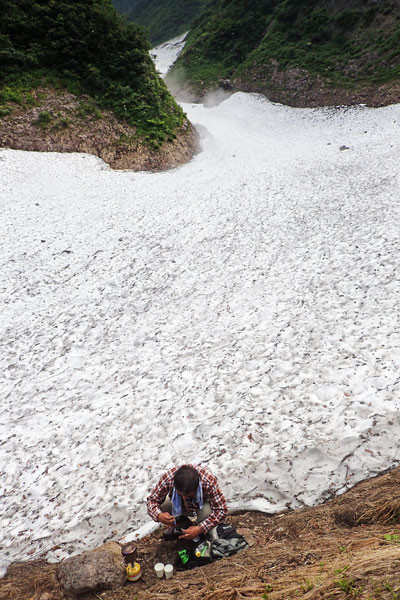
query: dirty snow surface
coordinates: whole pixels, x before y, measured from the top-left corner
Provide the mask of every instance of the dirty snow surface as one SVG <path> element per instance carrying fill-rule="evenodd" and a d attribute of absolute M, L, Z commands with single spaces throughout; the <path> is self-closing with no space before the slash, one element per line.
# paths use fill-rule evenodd
<path fill-rule="evenodd" d="M 184 167 L 160 174 L 111 171 L 102 161 L 88 155 L 0 151 L 1 245 L 1 393 L 0 460 L 2 501 L 0 539 L 2 572 L 10 561 L 42 556 L 55 560 L 112 539 L 122 538 L 148 522 L 144 500 L 161 473 L 172 465 L 193 462 L 208 465 L 218 477 L 231 506 L 272 512 L 319 502 L 399 462 L 400 350 L 399 301 L 399 205 L 400 105 L 379 109 L 361 107 L 303 110 L 274 105 L 261 96 L 237 93 L 214 109 L 192 104 L 183 106 L 201 134 L 203 151 Z"/>
<path fill-rule="evenodd" d="M 151 50 L 151 55 L 154 61 L 157 71 L 164 77 L 183 49 L 187 32 L 160 45 Z"/>

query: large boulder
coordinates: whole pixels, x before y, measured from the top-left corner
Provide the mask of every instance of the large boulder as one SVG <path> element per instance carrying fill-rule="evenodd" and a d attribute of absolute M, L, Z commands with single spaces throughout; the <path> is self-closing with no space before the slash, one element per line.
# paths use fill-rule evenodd
<path fill-rule="evenodd" d="M 58 565 L 57 572 L 57 576 L 64 595 L 68 598 L 74 599 L 81 594 L 86 593 L 119 588 L 126 580 L 126 570 L 121 552 L 121 547 L 116 542 L 108 542 L 102 546 L 93 550 L 67 559 Z"/>

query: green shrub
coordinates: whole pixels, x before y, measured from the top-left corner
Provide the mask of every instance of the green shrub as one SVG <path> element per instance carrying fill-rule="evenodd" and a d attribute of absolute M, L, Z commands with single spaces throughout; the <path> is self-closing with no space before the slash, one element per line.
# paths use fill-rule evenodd
<path fill-rule="evenodd" d="M 386 3 L 382 10 L 383 14 L 388 14 L 392 12 L 394 7 L 393 6 L 391 3 Z"/>
<path fill-rule="evenodd" d="M 275 17 L 281 24 L 285 26 L 292 25 L 295 21 L 298 15 L 299 10 L 296 5 L 291 2 L 287 0 L 279 4 L 278 5 L 275 11 Z"/>
<path fill-rule="evenodd" d="M 41 112 L 40 112 L 36 120 L 32 122 L 32 124 L 43 129 L 45 129 L 51 124 L 53 120 L 53 116 L 47 111 L 43 111 Z"/>
<path fill-rule="evenodd" d="M 23 96 L 20 90 L 13 87 L 5 86 L 0 91 L 0 103 L 12 102 L 21 105 L 23 104 Z"/>
<path fill-rule="evenodd" d="M 99 108 L 95 104 L 88 102 L 81 101 L 76 111 L 77 115 L 82 118 L 91 117 L 98 119 L 102 119 L 102 114 Z"/>
<path fill-rule="evenodd" d="M 377 12 L 377 8 L 375 7 L 370 7 L 364 12 L 363 17 L 363 22 L 366 27 L 370 26 L 374 20 L 376 16 Z"/>
<path fill-rule="evenodd" d="M 12 112 L 11 108 L 7 106 L 1 106 L 0 104 L 0 118 L 6 116 Z"/>
<path fill-rule="evenodd" d="M 336 26 L 345 31 L 348 31 L 354 28 L 357 23 L 362 15 L 362 11 L 353 9 L 347 9 L 342 12 L 336 17 L 335 22 Z"/>
<path fill-rule="evenodd" d="M 57 124 L 57 127 L 61 129 L 65 129 L 69 127 L 71 123 L 71 119 L 67 117 L 61 117 Z"/>
<path fill-rule="evenodd" d="M 147 29 L 149 33 L 149 38 L 153 45 L 161 43 L 185 32 L 191 29 L 192 24 L 211 3 L 211 0 L 161 0 L 140 0 L 136 2 L 131 10 L 126 10 L 129 20 L 141 25 Z M 119 0 L 114 0 L 114 4 L 119 4 Z"/>

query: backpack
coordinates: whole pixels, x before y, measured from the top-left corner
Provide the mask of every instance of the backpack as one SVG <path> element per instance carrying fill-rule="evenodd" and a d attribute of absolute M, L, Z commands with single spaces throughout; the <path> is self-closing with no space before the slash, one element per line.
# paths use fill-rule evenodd
<path fill-rule="evenodd" d="M 218 559 L 230 556 L 235 554 L 242 549 L 245 549 L 248 545 L 244 537 L 238 533 L 233 526 L 224 523 L 217 526 L 218 539 L 213 540 L 211 547 L 211 554 L 213 558 Z"/>

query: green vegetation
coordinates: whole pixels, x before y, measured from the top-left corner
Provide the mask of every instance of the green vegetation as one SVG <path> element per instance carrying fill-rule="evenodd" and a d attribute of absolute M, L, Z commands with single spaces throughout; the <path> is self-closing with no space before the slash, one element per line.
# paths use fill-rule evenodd
<path fill-rule="evenodd" d="M 187 78 L 198 87 L 207 86 L 222 77 L 229 77 L 238 65 L 242 63 L 253 49 L 260 43 L 265 33 L 268 17 L 271 13 L 277 0 L 255 0 L 251 3 L 251 7 L 243 0 L 217 0 L 217 2 L 208 7 L 198 19 L 189 35 L 185 48 L 177 62 L 176 74 Z"/>
<path fill-rule="evenodd" d="M 156 45 L 184 33 L 189 30 L 193 22 L 201 13 L 212 0 L 113 0 L 118 11 L 127 14 L 128 19 L 145 27 L 149 33 L 149 38 L 152 44 Z"/>
<path fill-rule="evenodd" d="M 341 577 L 334 582 L 337 587 L 341 590 L 347 595 L 352 597 L 356 597 L 360 595 L 363 591 L 363 587 L 361 586 L 357 587 L 355 581 L 346 574 L 347 567 L 346 569 L 343 569 Z"/>
<path fill-rule="evenodd" d="M 23 88 L 4 86 L 0 91 L 0 102 L 4 103 L 8 102 L 12 102 L 19 105 L 23 105 L 24 101 Z"/>
<path fill-rule="evenodd" d="M 387 541 L 395 544 L 399 544 L 400 542 L 400 535 L 398 534 L 385 534 L 383 538 Z"/>
<path fill-rule="evenodd" d="M 127 22 L 117 14 L 110 0 L 88 0 L 76 2 L 71 0 L 0 0 L 0 104 L 3 110 L 12 108 L 12 102 L 23 106 L 29 103 L 30 89 L 48 84 L 58 87 L 65 87 L 72 92 L 89 94 L 96 100 L 97 106 L 113 110 L 117 117 L 136 127 L 138 136 L 151 146 L 157 147 L 174 134 L 184 121 L 184 115 L 169 93 L 164 83 L 157 75 L 149 54 L 149 45 L 141 28 Z M 81 107 L 84 114 L 91 109 L 93 116 L 101 117 L 100 108 Z M 44 127 L 44 121 L 37 124 Z"/>
<path fill-rule="evenodd" d="M 286 0 L 278 6 L 267 33 L 262 42 L 247 59 L 247 64 L 261 64 L 273 57 L 278 61 L 280 68 L 297 67 L 316 75 L 321 75 L 334 84 L 353 87 L 355 83 L 367 80 L 374 82 L 383 82 L 400 76 L 400 64 L 398 60 L 392 65 L 388 59 L 387 50 L 394 50 L 393 58 L 399 55 L 399 42 L 400 28 L 398 23 L 393 23 L 377 36 L 377 28 L 382 21 L 384 5 L 380 7 L 380 12 L 376 7 L 350 8 L 337 12 L 333 4 L 325 9 L 320 2 Z"/>
<path fill-rule="evenodd" d="M 12 87 L 8 86 L 0 87 L 0 118 L 4 117 L 11 114 L 15 105 L 21 106 L 26 108 L 37 105 L 37 103 L 31 92 L 31 85 L 27 86 L 21 82 L 17 84 L 13 82 Z"/>
<path fill-rule="evenodd" d="M 9 115 L 11 112 L 11 108 L 10 108 L 7 106 L 0 105 L 0 118 Z"/>
<path fill-rule="evenodd" d="M 71 119 L 68 118 L 68 117 L 64 117 L 60 119 L 58 123 L 58 127 L 62 129 L 65 129 L 69 127 L 71 123 Z"/>
<path fill-rule="evenodd" d="M 113 0 L 113 4 L 119 13 L 126 14 L 128 14 L 137 4 L 141 2 L 141 0 Z"/>
<path fill-rule="evenodd" d="M 332 84 L 352 89 L 363 83 L 382 83 L 400 78 L 400 24 L 395 6 L 395 0 L 384 0 L 378 3 L 368 0 L 351 0 L 343 10 L 343 4 L 330 0 L 255 0 L 250 4 L 244 0 L 216 0 L 202 14 L 194 25 L 184 50 L 178 60 L 174 69 L 178 77 L 185 78 L 200 89 L 212 86 L 221 78 L 250 77 L 252 73 L 267 72 L 274 64 L 283 71 L 289 68 L 298 68 L 306 71 L 313 76 L 321 76 Z"/>
<path fill-rule="evenodd" d="M 397 585 L 389 583 L 387 580 L 384 585 L 384 589 L 390 593 L 390 600 L 400 600 L 400 586 L 398 583 Z"/>
<path fill-rule="evenodd" d="M 268 600 L 270 596 L 268 595 L 273 591 L 273 587 L 269 584 L 266 584 L 265 587 L 265 591 L 262 595 L 261 598 L 264 600 Z"/>
<path fill-rule="evenodd" d="M 312 580 L 310 579 L 305 579 L 303 583 L 301 584 L 301 588 L 304 593 L 306 593 L 312 589 L 314 588 L 314 584 Z"/>
<path fill-rule="evenodd" d="M 38 118 L 34 121 L 33 122 L 34 125 L 43 128 L 41 129 L 45 129 L 52 123 L 53 119 L 52 115 L 47 111 L 41 111 L 38 116 Z"/>
<path fill-rule="evenodd" d="M 92 101 L 87 101 L 85 102 L 81 101 L 77 110 L 77 115 L 82 118 L 89 116 L 93 117 L 97 119 L 102 119 L 102 114 L 100 110 L 96 104 Z"/>

